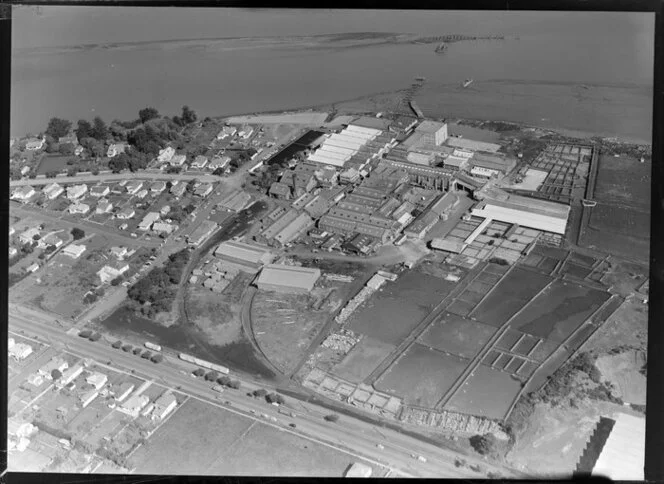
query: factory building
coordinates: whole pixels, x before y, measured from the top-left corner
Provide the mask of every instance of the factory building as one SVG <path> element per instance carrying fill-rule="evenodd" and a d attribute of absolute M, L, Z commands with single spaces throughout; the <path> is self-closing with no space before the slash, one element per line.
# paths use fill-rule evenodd
<path fill-rule="evenodd" d="M 279 233 L 274 236 L 274 242 L 282 246 L 284 246 L 292 242 L 304 234 L 310 228 L 314 226 L 314 222 L 310 216 L 306 213 L 300 213 L 295 219 L 282 229 Z"/>
<path fill-rule="evenodd" d="M 310 292 L 321 275 L 320 269 L 316 268 L 308 268 L 293 266 L 273 264 L 269 264 L 264 267 L 259 276 L 257 281 L 257 285 L 260 290 L 271 291 L 285 293 L 306 293 Z"/>
<path fill-rule="evenodd" d="M 495 173 L 489 173 L 490 177 L 496 174 L 508 174 L 516 165 L 516 159 L 497 153 L 474 153 L 472 157 L 468 160 L 472 175 L 475 168 L 476 173 L 487 173 L 483 171 L 488 170 Z M 476 169 L 480 168 L 483 170 L 476 170 Z"/>
<path fill-rule="evenodd" d="M 455 148 L 459 148 L 464 150 L 475 151 L 482 151 L 486 152 L 493 153 L 497 152 L 501 147 L 500 145 L 493 143 L 482 142 L 464 138 L 452 137 L 447 140 L 447 145 Z"/>
<path fill-rule="evenodd" d="M 339 133 L 335 133 L 324 140 L 320 148 L 313 153 L 308 157 L 308 161 L 330 165 L 336 167 L 342 167 L 367 145 L 371 141 L 381 134 L 381 130 L 357 126 L 350 124 Z M 371 152 L 369 152 L 367 157 L 371 157 Z"/>
<path fill-rule="evenodd" d="M 255 245 L 236 241 L 227 241 L 220 244 L 215 251 L 214 255 L 223 261 L 224 265 L 228 265 L 248 273 L 256 273 L 265 264 L 271 263 L 274 259 L 274 255 L 265 247 Z"/>

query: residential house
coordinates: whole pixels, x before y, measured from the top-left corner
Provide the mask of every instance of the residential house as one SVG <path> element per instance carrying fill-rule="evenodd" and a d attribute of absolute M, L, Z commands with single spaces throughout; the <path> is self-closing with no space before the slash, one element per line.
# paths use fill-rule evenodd
<path fill-rule="evenodd" d="M 195 189 L 194 194 L 199 197 L 203 198 L 207 196 L 212 192 L 213 188 L 212 184 L 201 184 Z"/>
<path fill-rule="evenodd" d="M 88 188 L 86 184 L 81 184 L 79 185 L 67 186 L 67 199 L 74 200 L 80 198 L 88 192 Z"/>
<path fill-rule="evenodd" d="M 17 256 L 18 251 L 15 247 L 9 247 L 9 258 L 14 257 L 16 254 Z"/>
<path fill-rule="evenodd" d="M 97 390 L 90 390 L 90 391 L 83 393 L 80 397 L 80 401 L 82 408 L 86 408 L 93 401 L 98 397 L 99 393 Z"/>
<path fill-rule="evenodd" d="M 34 227 L 27 230 L 19 235 L 19 241 L 23 244 L 28 244 L 33 242 L 35 234 L 36 235 L 40 235 L 40 229 L 36 227 Z"/>
<path fill-rule="evenodd" d="M 159 151 L 159 154 L 157 160 L 161 163 L 167 162 L 171 161 L 173 157 L 175 154 L 175 149 L 169 146 Z"/>
<path fill-rule="evenodd" d="M 217 224 L 209 220 L 205 220 L 190 234 L 187 237 L 188 243 L 193 246 L 197 247 L 207 239 L 213 233 L 217 230 L 218 226 Z"/>
<path fill-rule="evenodd" d="M 143 182 L 138 180 L 131 180 L 126 183 L 125 188 L 127 192 L 131 195 L 135 195 L 143 186 Z"/>
<path fill-rule="evenodd" d="M 163 192 L 166 188 L 166 183 L 163 181 L 154 181 L 150 186 L 150 191 L 153 193 L 159 193 Z"/>
<path fill-rule="evenodd" d="M 117 402 L 121 402 L 128 397 L 130 393 L 135 389 L 135 385 L 129 382 L 123 382 L 115 393 L 115 399 Z"/>
<path fill-rule="evenodd" d="M 138 230 L 146 231 L 150 229 L 153 223 L 160 219 L 160 215 L 158 212 L 148 212 L 138 226 Z"/>
<path fill-rule="evenodd" d="M 86 246 L 84 245 L 71 244 L 63 248 L 62 253 L 75 259 L 77 259 L 86 250 Z"/>
<path fill-rule="evenodd" d="M 191 164 L 191 168 L 202 169 L 206 166 L 208 162 L 208 158 L 206 156 L 200 155 L 198 155 Z"/>
<path fill-rule="evenodd" d="M 56 198 L 60 195 L 65 191 L 64 187 L 54 182 L 44 187 L 42 191 L 45 195 L 47 199 L 52 200 Z"/>
<path fill-rule="evenodd" d="M 126 264 L 116 266 L 106 265 L 96 273 L 100 278 L 102 284 L 109 282 L 125 273 L 125 272 L 129 270 L 129 265 L 125 263 Z"/>
<path fill-rule="evenodd" d="M 99 201 L 95 211 L 95 213 L 99 214 L 103 214 L 111 212 L 113 208 L 113 204 L 109 201 L 110 200 L 104 199 L 99 200 Z"/>
<path fill-rule="evenodd" d="M 155 222 L 152 226 L 152 230 L 159 233 L 165 233 L 169 235 L 177 228 L 173 225 L 168 223 L 159 222 Z"/>
<path fill-rule="evenodd" d="M 14 227 L 10 227 L 9 230 L 9 234 L 10 238 L 15 232 L 15 228 Z"/>
<path fill-rule="evenodd" d="M 29 186 L 22 186 L 14 190 L 12 194 L 11 199 L 20 201 L 24 202 L 31 198 L 36 193 L 33 187 Z"/>
<path fill-rule="evenodd" d="M 111 193 L 116 194 L 122 194 L 126 192 L 125 186 L 120 183 L 116 184 L 111 187 Z"/>
<path fill-rule="evenodd" d="M 139 413 L 149 402 L 149 397 L 145 395 L 133 395 L 121 405 L 117 410 L 128 415 L 134 418 L 138 417 Z"/>
<path fill-rule="evenodd" d="M 39 138 L 31 138 L 27 140 L 27 141 L 25 149 L 29 151 L 33 151 L 40 150 L 44 147 L 45 143 L 45 138 L 37 139 Z"/>
<path fill-rule="evenodd" d="M 67 144 L 78 145 L 78 139 L 76 135 L 72 133 L 70 133 L 67 135 L 59 138 L 58 141 L 59 144 Z"/>
<path fill-rule="evenodd" d="M 146 189 L 141 189 L 137 194 L 136 192 L 135 197 L 142 200 L 143 199 L 148 195 L 148 190 Z"/>
<path fill-rule="evenodd" d="M 274 182 L 270 187 L 269 192 L 268 190 L 269 195 L 275 198 L 283 200 L 290 200 L 292 197 L 291 188 L 287 185 L 283 183 L 279 182 Z"/>
<path fill-rule="evenodd" d="M 208 169 L 213 170 L 213 171 L 219 168 L 224 169 L 228 168 L 230 164 L 231 158 L 228 156 L 223 156 L 221 157 L 216 157 L 211 160 L 208 165 Z"/>
<path fill-rule="evenodd" d="M 237 128 L 233 126 L 224 126 L 217 136 L 217 139 L 225 139 L 226 137 L 233 136 L 237 133 Z"/>
<path fill-rule="evenodd" d="M 241 138 L 246 139 L 250 138 L 254 131 L 255 130 L 251 127 L 248 126 L 242 129 L 238 134 Z"/>
<path fill-rule="evenodd" d="M 78 364 L 68 369 L 62 373 L 62 376 L 58 382 L 58 386 L 64 387 L 75 380 L 82 373 L 84 369 L 83 365 Z"/>
<path fill-rule="evenodd" d="M 151 418 L 154 420 L 162 420 L 170 413 L 175 409 L 177 405 L 177 401 L 175 397 L 172 393 L 168 392 L 158 398 L 155 402 L 155 406 L 152 412 Z"/>
<path fill-rule="evenodd" d="M 182 166 L 186 161 L 186 155 L 174 155 L 168 163 L 172 166 Z"/>
<path fill-rule="evenodd" d="M 352 167 L 342 172 L 339 176 L 340 183 L 351 184 L 356 183 L 360 178 L 360 172 L 356 169 Z"/>
<path fill-rule="evenodd" d="M 121 260 L 126 256 L 128 251 L 126 247 L 119 247 L 115 246 L 110 249 L 111 255 L 113 255 L 116 259 Z"/>
<path fill-rule="evenodd" d="M 110 193 L 110 189 L 109 186 L 105 185 L 97 185 L 90 188 L 90 195 L 96 197 L 102 197 L 106 196 Z"/>
<path fill-rule="evenodd" d="M 51 374 L 53 370 L 59 370 L 62 374 L 69 366 L 67 361 L 60 357 L 53 357 L 48 363 L 41 367 L 38 371 L 40 375 L 49 380 L 53 379 L 52 378 Z"/>
<path fill-rule="evenodd" d="M 135 215 L 135 210 L 130 207 L 126 207 L 116 214 L 117 219 L 130 219 L 134 217 Z"/>
<path fill-rule="evenodd" d="M 177 185 L 173 185 L 170 190 L 170 193 L 174 195 L 177 198 L 181 197 L 185 192 L 186 190 L 186 184 L 182 183 L 181 183 Z"/>
<path fill-rule="evenodd" d="M 94 372 L 86 378 L 86 382 L 91 385 L 97 390 L 101 389 L 108 381 L 108 376 L 102 373 L 98 372 Z"/>
<path fill-rule="evenodd" d="M 171 211 L 171 207 L 168 205 L 164 205 L 160 210 L 161 217 L 162 216 L 166 216 Z"/>
<path fill-rule="evenodd" d="M 39 240 L 39 244 L 43 247 L 52 246 L 58 248 L 64 243 L 62 239 L 60 239 L 55 233 L 51 233 Z"/>
<path fill-rule="evenodd" d="M 110 145 L 107 151 L 107 157 L 112 158 L 118 155 L 119 154 L 124 153 L 126 148 L 126 144 L 124 143 L 116 143 Z"/>
<path fill-rule="evenodd" d="M 16 343 L 10 347 L 8 351 L 8 355 L 13 358 L 17 361 L 21 361 L 28 357 L 33 352 L 33 348 L 30 345 L 22 343 Z"/>
<path fill-rule="evenodd" d="M 38 263 L 34 263 L 26 268 L 26 272 L 31 273 L 33 273 L 39 269 L 39 265 Z"/>
<path fill-rule="evenodd" d="M 21 168 L 20 173 L 22 175 L 27 175 L 30 171 L 30 166 L 26 165 Z"/>
<path fill-rule="evenodd" d="M 68 212 L 71 214 L 85 214 L 89 212 L 90 208 L 90 206 L 84 203 L 81 203 L 77 201 L 77 202 L 71 204 L 68 208 Z"/>
<path fill-rule="evenodd" d="M 74 150 L 74 155 L 77 156 L 82 156 L 85 150 L 84 147 L 79 145 Z"/>
<path fill-rule="evenodd" d="M 329 166 L 325 166 L 325 167 L 315 172 L 316 179 L 321 186 L 327 188 L 332 187 L 338 184 L 339 176 L 337 172 L 333 167 Z"/>

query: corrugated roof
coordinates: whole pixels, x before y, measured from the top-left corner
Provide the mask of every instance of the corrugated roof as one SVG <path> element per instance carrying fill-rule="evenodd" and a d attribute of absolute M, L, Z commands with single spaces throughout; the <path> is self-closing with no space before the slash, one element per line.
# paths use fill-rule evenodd
<path fill-rule="evenodd" d="M 214 253 L 215 256 L 224 257 L 228 257 L 248 262 L 254 264 L 258 264 L 266 260 L 271 257 L 270 251 L 266 248 L 253 245 L 242 242 L 232 241 L 227 241 L 220 244 Z"/>
<path fill-rule="evenodd" d="M 453 253 L 458 253 L 462 252 L 466 245 L 462 241 L 456 240 L 436 238 L 431 241 L 431 247 L 435 249 L 441 250 Z"/>
<path fill-rule="evenodd" d="M 320 268 L 307 268 L 295 266 L 291 266 L 276 264 L 269 264 L 264 267 L 259 276 L 257 283 L 260 285 L 265 284 L 304 289 L 311 290 L 321 274 Z"/>
<path fill-rule="evenodd" d="M 517 207 L 509 208 L 489 202 L 471 210 L 472 214 L 479 217 L 488 218 L 512 224 L 516 224 L 527 227 L 549 232 L 560 234 L 564 234 L 566 229 L 567 217 L 561 218 L 551 216 L 538 213 L 533 213 Z"/>

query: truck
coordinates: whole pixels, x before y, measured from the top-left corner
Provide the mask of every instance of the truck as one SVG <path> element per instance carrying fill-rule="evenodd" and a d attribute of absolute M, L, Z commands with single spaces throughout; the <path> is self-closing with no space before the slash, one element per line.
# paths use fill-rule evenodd
<path fill-rule="evenodd" d="M 288 416 L 292 418 L 296 418 L 298 416 L 293 412 L 291 411 L 286 409 L 280 408 L 278 411 L 278 413 Z"/>
<path fill-rule="evenodd" d="M 145 347 L 152 350 L 161 352 L 162 351 L 162 347 L 153 343 L 149 342 L 144 343 Z"/>
<path fill-rule="evenodd" d="M 187 354 L 181 353 L 178 355 L 181 360 L 186 361 L 207 369 L 217 371 L 223 374 L 229 374 L 229 369 L 223 366 L 211 363 L 204 360 L 199 359 Z"/>

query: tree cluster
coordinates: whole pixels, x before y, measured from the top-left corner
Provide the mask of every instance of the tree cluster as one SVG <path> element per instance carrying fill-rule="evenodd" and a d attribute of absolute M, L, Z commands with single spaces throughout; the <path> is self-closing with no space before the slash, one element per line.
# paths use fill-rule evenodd
<path fill-rule="evenodd" d="M 182 107 L 182 112 L 181 116 L 173 116 L 173 122 L 179 126 L 183 127 L 196 121 L 197 119 L 197 114 L 186 105 Z"/>
<path fill-rule="evenodd" d="M 75 240 L 79 240 L 85 237 L 85 232 L 81 229 L 77 227 L 73 227 L 71 231 L 71 234 L 74 239 Z"/>
<path fill-rule="evenodd" d="M 67 120 L 55 117 L 52 117 L 49 122 L 45 134 L 55 139 L 58 139 L 67 135 L 71 127 L 72 123 Z"/>
<path fill-rule="evenodd" d="M 489 433 L 482 435 L 476 435 L 472 436 L 469 440 L 470 444 L 476 452 L 482 455 L 494 455 L 496 452 L 496 439 L 494 435 Z"/>
<path fill-rule="evenodd" d="M 285 400 L 282 395 L 275 393 L 271 393 L 267 395 L 266 394 L 265 398 L 268 403 L 276 403 L 280 405 L 285 403 Z"/>
<path fill-rule="evenodd" d="M 80 144 L 83 144 L 82 140 L 86 138 L 92 138 L 98 141 L 105 141 L 109 135 L 108 127 L 101 117 L 98 116 L 94 118 L 92 125 L 89 121 L 83 119 L 78 121 L 75 133 Z"/>

